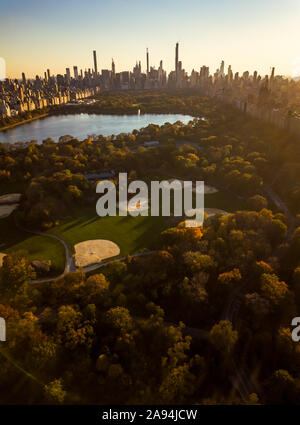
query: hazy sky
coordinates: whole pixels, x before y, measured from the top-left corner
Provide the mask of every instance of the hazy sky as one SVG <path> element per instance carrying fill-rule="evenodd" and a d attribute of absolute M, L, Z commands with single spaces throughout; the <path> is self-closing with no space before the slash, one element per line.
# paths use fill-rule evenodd
<path fill-rule="evenodd" d="M 174 44 L 179 41 L 179 55 L 185 69 L 189 72 L 193 69 L 199 70 L 200 66 L 206 64 L 213 72 L 219 65 L 221 60 L 225 59 L 225 65 L 231 64 L 234 72 L 248 70 L 252 72 L 256 69 L 261 74 L 269 73 L 271 65 L 276 67 L 276 73 L 285 75 L 300 74 L 300 0 L 105 0 L 0 0 L 0 56 L 6 59 L 7 76 L 20 78 L 22 70 L 29 77 L 42 74 L 48 67 L 52 73 L 65 73 L 65 68 L 75 65 L 84 69 L 93 66 L 92 57 L 92 50 L 97 49 L 98 70 L 111 68 L 111 57 L 115 59 L 116 71 L 131 70 L 136 60 L 142 60 L 142 69 L 145 70 L 145 49 L 149 48 L 151 65 L 158 67 L 160 59 L 163 59 L 165 69 L 169 71 L 174 69 Z"/>

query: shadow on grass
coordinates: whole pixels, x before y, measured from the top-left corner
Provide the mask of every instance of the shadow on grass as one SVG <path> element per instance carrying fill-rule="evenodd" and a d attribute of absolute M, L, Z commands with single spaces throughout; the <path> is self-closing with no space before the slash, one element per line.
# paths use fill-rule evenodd
<path fill-rule="evenodd" d="M 9 217 L 0 219 L 0 243 L 4 245 L 3 248 L 5 249 L 9 248 L 14 245 L 24 241 L 30 238 L 31 236 L 30 234 L 21 230 L 16 227 L 14 219 L 14 214 L 11 214 Z"/>

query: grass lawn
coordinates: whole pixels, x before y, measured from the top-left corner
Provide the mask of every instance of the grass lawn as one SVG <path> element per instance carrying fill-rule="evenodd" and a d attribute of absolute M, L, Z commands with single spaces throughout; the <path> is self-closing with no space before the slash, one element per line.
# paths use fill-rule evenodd
<path fill-rule="evenodd" d="M 204 201 L 205 208 L 216 208 L 224 210 L 230 212 L 234 212 L 238 210 L 244 210 L 248 209 L 246 201 L 238 198 L 231 193 L 223 190 L 212 194 L 205 195 L 205 203 Z"/>
<path fill-rule="evenodd" d="M 132 254 L 139 251 L 143 248 L 154 248 L 157 240 L 160 234 L 167 226 L 164 218 L 160 217 L 134 217 L 128 216 L 122 217 L 118 216 L 112 217 L 100 217 L 96 214 L 95 207 L 89 207 L 78 210 L 70 217 L 65 218 L 59 226 L 52 228 L 49 232 L 53 233 L 63 238 L 69 245 L 71 250 L 74 252 L 74 245 L 85 240 L 100 239 L 106 239 L 115 242 L 120 248 L 120 257 L 128 254 Z"/>
<path fill-rule="evenodd" d="M 133 217 L 129 216 L 123 217 L 118 216 L 101 218 L 97 216 L 94 205 L 93 206 L 77 209 L 72 215 L 61 220 L 61 224 L 49 230 L 49 233 L 53 233 L 63 238 L 68 244 L 72 252 L 74 252 L 74 244 L 84 241 L 95 239 L 106 239 L 115 242 L 120 248 L 120 256 L 131 254 L 138 252 L 144 248 L 155 249 L 157 241 L 161 232 L 165 229 L 174 224 L 168 224 L 166 218 L 162 217 Z M 0 219 L 0 252 L 15 252 L 19 250 L 24 250 L 28 252 L 29 259 L 51 260 L 53 274 L 59 274 L 64 270 L 65 260 L 65 253 L 63 245 L 58 241 L 49 237 L 29 234 L 15 227 L 13 214 L 6 218 Z M 231 194 L 222 191 L 214 194 L 209 194 L 205 196 L 205 208 L 218 208 L 231 212 L 240 209 L 246 209 L 245 202 L 235 197 Z"/>
<path fill-rule="evenodd" d="M 154 248 L 160 233 L 166 228 L 170 226 L 166 221 L 164 217 L 133 217 L 129 216 L 123 217 L 118 216 L 114 217 L 98 217 L 94 207 L 88 207 L 77 210 L 72 216 L 64 218 L 59 226 L 52 228 L 49 232 L 57 235 L 63 238 L 69 245 L 71 250 L 74 252 L 74 245 L 83 241 L 95 239 L 104 239 L 111 240 L 120 246 L 120 256 L 137 252 L 144 248 Z M 215 194 L 210 194 L 205 196 L 205 206 L 211 208 L 219 208 L 230 212 L 239 209 L 245 209 L 244 203 L 229 193 L 219 192 Z"/>
<path fill-rule="evenodd" d="M 240 210 L 246 210 L 249 208 L 246 201 L 237 197 L 237 196 L 232 193 L 222 189 L 217 192 L 212 194 L 206 194 L 205 197 L 204 204 L 205 208 L 212 208 L 221 209 L 230 212 L 234 212 Z M 159 175 L 152 178 L 152 180 L 156 180 L 160 181 L 165 180 L 169 180 L 171 175 L 165 176 L 167 175 Z M 143 181 L 147 182 L 149 193 L 150 193 L 151 178 L 143 178 Z M 171 201 L 172 203 L 174 198 L 173 191 L 171 191 Z M 195 193 L 193 193 L 193 202 L 195 202 Z M 184 180 L 184 178 L 176 177 L 180 180 Z M 185 180 L 192 180 L 190 178 L 186 178 Z M 177 179 L 174 175 L 172 178 Z"/>
<path fill-rule="evenodd" d="M 32 235 L 17 228 L 14 223 L 13 215 L 8 216 L 10 217 L 0 219 L 0 252 L 9 253 L 15 252 L 20 250 L 24 250 L 28 252 L 28 256 L 30 260 L 51 260 L 53 273 L 57 274 L 64 270 L 65 262 L 65 251 L 63 245 L 58 241 L 49 237 L 36 235 Z"/>

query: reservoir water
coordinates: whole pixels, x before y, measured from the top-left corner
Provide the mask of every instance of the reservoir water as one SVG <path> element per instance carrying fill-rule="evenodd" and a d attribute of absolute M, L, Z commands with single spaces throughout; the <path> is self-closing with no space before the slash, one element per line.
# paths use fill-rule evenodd
<path fill-rule="evenodd" d="M 112 134 L 126 133 L 131 132 L 135 129 L 139 129 L 150 124 L 155 124 L 162 125 L 167 122 L 174 124 L 177 120 L 186 124 L 194 118 L 188 115 L 176 114 L 153 114 L 131 115 L 105 115 L 81 113 L 77 114 L 51 116 L 35 120 L 0 132 L 0 142 L 6 142 L 10 143 L 31 141 L 36 140 L 41 143 L 45 139 L 50 137 L 57 142 L 60 136 L 69 135 L 81 140 L 92 134 L 108 136 Z"/>

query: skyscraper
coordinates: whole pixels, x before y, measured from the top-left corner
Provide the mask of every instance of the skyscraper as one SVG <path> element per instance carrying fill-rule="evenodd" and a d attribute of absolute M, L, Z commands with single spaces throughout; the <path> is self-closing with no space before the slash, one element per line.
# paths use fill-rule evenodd
<path fill-rule="evenodd" d="M 177 41 L 175 49 L 175 65 L 176 81 L 177 79 L 178 63 L 178 54 L 179 48 L 179 44 Z"/>
<path fill-rule="evenodd" d="M 147 69 L 147 76 L 149 73 L 149 56 L 148 47 L 146 50 L 146 55 Z"/>
<path fill-rule="evenodd" d="M 96 50 L 93 51 L 94 67 L 94 71 L 96 77 L 98 75 L 97 64 Z"/>
<path fill-rule="evenodd" d="M 75 79 L 78 79 L 78 67 L 77 66 L 73 66 L 74 76 Z"/>
<path fill-rule="evenodd" d="M 275 67 L 272 67 L 271 76 L 272 79 L 274 79 L 275 73 Z"/>
<path fill-rule="evenodd" d="M 270 89 L 273 89 L 275 74 L 275 69 L 276 68 L 272 67 L 271 75 L 270 77 L 270 81 L 269 86 L 270 84 Z"/>
<path fill-rule="evenodd" d="M 66 76 L 69 83 L 71 79 L 71 77 L 70 68 L 66 68 Z"/>
<path fill-rule="evenodd" d="M 220 68 L 220 75 L 223 77 L 225 74 L 224 69 L 225 71 L 225 64 L 223 60 L 222 60 Z"/>
<path fill-rule="evenodd" d="M 115 66 L 114 59 L 112 59 L 112 69 L 111 70 L 112 74 L 112 78 L 115 78 Z"/>

